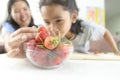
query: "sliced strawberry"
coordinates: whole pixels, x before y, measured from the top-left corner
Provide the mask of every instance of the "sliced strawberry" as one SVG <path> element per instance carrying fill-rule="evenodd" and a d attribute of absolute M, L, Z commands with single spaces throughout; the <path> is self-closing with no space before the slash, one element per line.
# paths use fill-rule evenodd
<path fill-rule="evenodd" d="M 44 42 L 44 45 L 46 48 L 51 50 L 57 47 L 60 41 L 61 40 L 57 37 L 48 36 L 48 38 L 47 36 Z"/>
<path fill-rule="evenodd" d="M 35 38 L 35 42 L 37 43 L 41 42 L 39 43 L 44 42 L 45 38 L 49 35 L 47 30 L 44 26 L 40 26 L 39 28 L 38 26 L 38 33 Z"/>
<path fill-rule="evenodd" d="M 43 41 L 45 40 L 48 35 L 49 34 L 43 31 L 41 31 L 39 35 Z"/>
<path fill-rule="evenodd" d="M 40 42 L 44 42 L 45 39 L 48 35 L 48 33 L 43 31 L 41 31 L 36 35 L 35 40 L 37 43 Z"/>
<path fill-rule="evenodd" d="M 42 41 L 39 39 L 39 34 L 38 32 L 35 38 L 35 42 L 37 43 Z"/>

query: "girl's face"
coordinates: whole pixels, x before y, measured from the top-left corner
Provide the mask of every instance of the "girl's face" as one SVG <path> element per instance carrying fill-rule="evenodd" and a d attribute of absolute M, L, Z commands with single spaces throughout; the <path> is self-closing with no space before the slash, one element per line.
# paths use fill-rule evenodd
<path fill-rule="evenodd" d="M 25 27 L 29 26 L 29 24 L 31 20 L 31 13 L 29 8 L 27 4 L 23 1 L 18 1 L 14 3 L 11 8 L 11 15 L 15 22 L 21 27 Z"/>
<path fill-rule="evenodd" d="M 46 26 L 51 33 L 56 33 L 58 36 L 58 32 L 60 32 L 61 37 L 63 37 L 69 32 L 71 25 L 73 21 L 73 19 L 69 11 L 62 9 L 64 8 L 60 5 L 50 5 L 48 6 L 42 6 L 41 9 L 41 13 L 44 20 Z"/>

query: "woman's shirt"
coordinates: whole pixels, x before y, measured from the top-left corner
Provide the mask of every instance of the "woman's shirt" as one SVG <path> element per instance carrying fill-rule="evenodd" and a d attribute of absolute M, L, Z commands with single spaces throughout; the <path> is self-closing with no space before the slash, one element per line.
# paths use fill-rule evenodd
<path fill-rule="evenodd" d="M 4 22 L 2 25 L 2 31 L 1 32 L 3 37 L 7 34 L 14 32 L 15 30 L 11 24 L 7 22 Z"/>
<path fill-rule="evenodd" d="M 5 36 L 7 34 L 12 33 L 16 31 L 10 23 L 6 22 L 5 21 L 2 25 L 2 31 L 1 29 L 2 36 Z M 33 25 L 37 27 L 39 26 L 43 26 L 40 24 L 38 25 Z"/>
<path fill-rule="evenodd" d="M 81 27 L 82 25 L 81 29 L 83 30 L 83 33 L 79 33 L 76 37 L 72 42 L 73 42 L 74 50 L 78 52 L 82 52 L 87 53 L 89 49 L 90 45 L 90 40 L 97 40 L 103 37 L 105 33 L 105 31 L 106 31 L 104 27 L 96 24 L 92 22 L 83 21 L 82 23 L 81 21 Z"/>

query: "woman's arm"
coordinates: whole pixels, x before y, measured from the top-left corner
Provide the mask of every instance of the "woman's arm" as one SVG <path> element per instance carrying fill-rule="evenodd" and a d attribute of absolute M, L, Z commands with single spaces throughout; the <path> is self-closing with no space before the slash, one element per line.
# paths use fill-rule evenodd
<path fill-rule="evenodd" d="M 36 31 L 37 33 L 36 28 L 26 27 L 22 28 L 21 28 L 10 34 L 8 34 L 4 37 L 5 41 L 5 47 L 8 53 L 6 54 L 10 57 L 22 58 L 26 57 L 23 47 L 24 43 L 29 40 L 35 38 L 36 33 Z"/>
<path fill-rule="evenodd" d="M 120 52 L 117 47 L 116 43 L 111 34 L 109 30 L 106 29 L 106 31 L 104 35 L 105 40 L 108 42 L 111 47 L 113 51 L 116 55 L 120 55 Z"/>

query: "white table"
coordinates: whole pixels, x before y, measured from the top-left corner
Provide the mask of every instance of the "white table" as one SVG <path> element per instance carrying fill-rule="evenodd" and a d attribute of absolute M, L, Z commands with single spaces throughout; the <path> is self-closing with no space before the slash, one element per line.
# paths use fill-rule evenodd
<path fill-rule="evenodd" d="M 5 55 L 7 54 L 1 54 L 0 57 L 0 80 L 120 80 L 120 61 L 113 61 L 93 60 L 70 60 L 68 61 L 60 67 L 55 69 L 51 69 L 47 70 L 38 68 L 32 65 L 28 60 L 24 59 L 9 58 Z"/>

